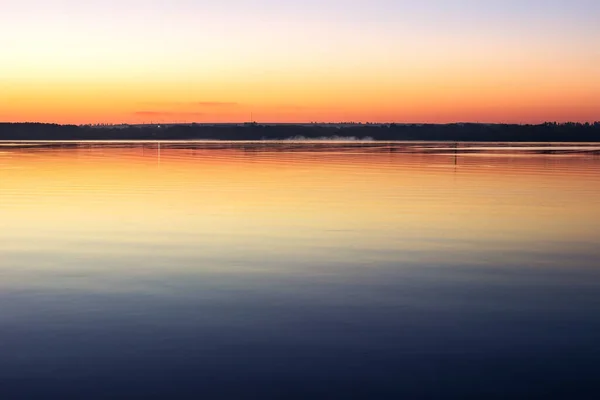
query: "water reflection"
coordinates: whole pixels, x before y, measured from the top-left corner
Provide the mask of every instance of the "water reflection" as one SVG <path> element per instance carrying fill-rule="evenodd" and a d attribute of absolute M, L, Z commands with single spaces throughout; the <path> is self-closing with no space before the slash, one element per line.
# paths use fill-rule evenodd
<path fill-rule="evenodd" d="M 545 396 L 594 389 L 600 348 L 596 341 L 600 325 L 600 226 L 600 160 L 593 145 L 553 145 L 555 154 L 547 155 L 547 148 L 477 147 L 454 152 L 453 144 L 359 143 L 160 143 L 115 143 L 14 144 L 0 148 L 0 300 L 3 306 L 0 316 L 0 394 L 46 395 L 107 398 L 134 396 L 234 398 L 299 398 L 466 397 Z"/>

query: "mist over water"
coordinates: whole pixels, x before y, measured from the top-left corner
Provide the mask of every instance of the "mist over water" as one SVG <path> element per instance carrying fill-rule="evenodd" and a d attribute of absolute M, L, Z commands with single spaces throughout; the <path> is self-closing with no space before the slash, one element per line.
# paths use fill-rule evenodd
<path fill-rule="evenodd" d="M 600 357 L 600 160 L 597 144 L 491 144 L 343 142 L 126 142 L 2 143 L 0 149 L 0 395 L 4 398 L 225 398 L 229 399 L 360 398 L 597 398 Z"/>
<path fill-rule="evenodd" d="M 363 137 L 349 136 L 325 136 L 317 138 L 309 138 L 299 135 L 301 136 L 294 136 L 287 139 L 287 140 L 292 141 L 324 141 L 347 142 L 352 142 L 359 141 L 367 142 L 375 140 L 371 137 L 367 136 Z"/>

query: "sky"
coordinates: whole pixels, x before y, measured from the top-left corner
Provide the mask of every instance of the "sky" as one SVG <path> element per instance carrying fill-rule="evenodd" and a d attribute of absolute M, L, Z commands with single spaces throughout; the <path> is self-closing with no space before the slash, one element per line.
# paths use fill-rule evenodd
<path fill-rule="evenodd" d="M 68 123 L 235 122 L 254 120 L 261 122 L 495 122 L 526 123 L 600 120 L 600 1 L 594 0 L 305 0 L 301 1 L 261 0 L 0 0 L 0 121 L 18 122 L 25 121 Z"/>

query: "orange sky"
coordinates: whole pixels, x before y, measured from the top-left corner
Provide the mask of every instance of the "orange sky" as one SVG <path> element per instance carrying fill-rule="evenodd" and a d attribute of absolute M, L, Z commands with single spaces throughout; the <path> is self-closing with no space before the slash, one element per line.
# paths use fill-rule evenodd
<path fill-rule="evenodd" d="M 0 25 L 0 121 L 28 121 L 77 123 L 206 122 L 249 121 L 251 112 L 257 122 L 353 121 L 390 122 L 497 122 L 600 121 L 600 29 L 597 23 L 600 5 L 582 0 L 552 2 L 543 7 L 536 1 L 473 2 L 466 0 L 455 1 L 453 9 L 440 0 L 416 2 L 382 0 L 347 2 L 334 0 L 325 4 L 312 0 L 294 7 L 271 1 L 226 0 L 221 2 L 175 0 L 164 6 L 135 0 L 117 2 L 38 0 L 8 0 Z"/>

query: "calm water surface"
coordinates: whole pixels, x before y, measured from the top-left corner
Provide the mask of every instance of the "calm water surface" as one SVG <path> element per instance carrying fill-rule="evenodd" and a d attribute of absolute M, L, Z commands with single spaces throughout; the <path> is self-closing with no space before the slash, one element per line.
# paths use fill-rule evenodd
<path fill-rule="evenodd" d="M 568 399 L 599 398 L 600 360 L 600 149 L 589 145 L 469 145 L 456 151 L 452 144 L 299 143 L 119 143 L 1 144 L 0 156 L 0 398 L 139 398 L 276 399 L 563 398 Z"/>

